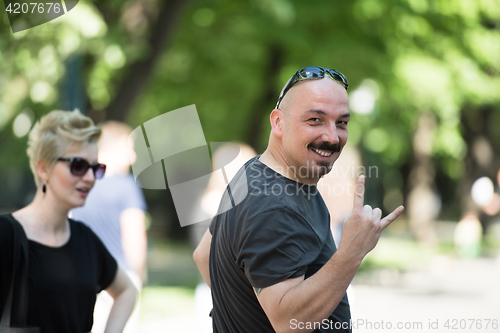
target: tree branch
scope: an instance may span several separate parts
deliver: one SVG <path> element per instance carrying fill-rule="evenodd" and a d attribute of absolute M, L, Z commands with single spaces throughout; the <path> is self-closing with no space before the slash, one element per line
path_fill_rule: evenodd
<path fill-rule="evenodd" d="M 186 0 L 165 0 L 161 9 L 156 22 L 152 28 L 152 32 L 150 40 L 151 51 L 147 58 L 138 61 L 130 66 L 129 73 L 123 80 L 114 99 L 110 103 L 106 110 L 106 119 L 124 121 L 131 110 L 137 98 L 146 86 L 157 63 L 160 56 L 171 38 L 176 25 L 175 24 L 183 8 L 187 2 Z"/>

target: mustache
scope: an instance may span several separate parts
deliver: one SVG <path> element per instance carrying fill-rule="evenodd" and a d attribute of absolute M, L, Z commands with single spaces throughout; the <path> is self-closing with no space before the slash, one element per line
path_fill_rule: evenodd
<path fill-rule="evenodd" d="M 314 148 L 320 150 L 324 150 L 331 151 L 335 153 L 340 152 L 340 145 L 338 144 L 331 144 L 326 142 L 323 142 L 319 143 L 312 143 L 308 145 L 308 148 Z"/>

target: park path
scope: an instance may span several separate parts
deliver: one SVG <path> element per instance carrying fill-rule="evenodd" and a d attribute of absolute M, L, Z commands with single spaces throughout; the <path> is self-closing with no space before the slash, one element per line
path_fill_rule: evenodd
<path fill-rule="evenodd" d="M 349 291 L 354 328 L 353 332 L 359 333 L 372 332 L 417 332 L 421 333 L 462 332 L 481 333 L 500 332 L 500 261 L 492 259 L 460 260 L 447 257 L 436 257 L 426 269 L 399 274 L 396 270 L 379 270 L 355 279 L 352 287 Z M 159 319 L 155 322 L 143 323 L 141 333 L 175 332 L 180 333 L 197 333 L 210 332 L 199 327 L 200 320 L 195 310 L 190 311 L 174 317 Z M 499 325 L 495 328 L 493 320 Z"/>
<path fill-rule="evenodd" d="M 400 275 L 396 272 L 382 271 L 375 275 L 378 280 L 378 284 L 355 284 L 352 311 L 353 322 L 357 324 L 355 332 L 433 332 L 470 332 L 479 333 L 500 332 L 500 261 L 491 259 L 480 259 L 463 261 L 446 257 L 438 257 L 433 260 L 427 269 L 405 273 Z M 386 324 L 382 329 L 382 320 Z M 398 330 L 397 325 L 403 328 Z"/>

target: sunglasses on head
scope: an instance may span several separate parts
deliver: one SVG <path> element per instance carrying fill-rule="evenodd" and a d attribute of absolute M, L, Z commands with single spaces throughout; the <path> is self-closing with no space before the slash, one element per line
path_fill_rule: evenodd
<path fill-rule="evenodd" d="M 321 67 L 306 67 L 296 72 L 292 77 L 284 89 L 279 98 L 277 103 L 276 108 L 278 108 L 280 104 L 286 93 L 290 90 L 293 85 L 299 81 L 307 80 L 312 79 L 321 79 L 325 77 L 325 74 L 334 80 L 342 84 L 347 91 L 348 87 L 348 81 L 346 77 L 341 72 L 334 69 L 330 69 Z"/>
<path fill-rule="evenodd" d="M 93 171 L 96 179 L 100 179 L 104 176 L 106 168 L 106 164 L 97 163 L 91 164 L 86 160 L 82 158 L 78 157 L 73 157 L 69 158 L 58 158 L 58 161 L 70 162 L 70 171 L 73 175 L 77 176 L 81 176 L 85 175 L 87 171 L 91 168 Z"/>

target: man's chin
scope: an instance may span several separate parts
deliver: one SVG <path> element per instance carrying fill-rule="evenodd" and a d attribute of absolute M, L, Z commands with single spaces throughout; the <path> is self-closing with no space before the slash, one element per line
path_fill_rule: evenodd
<path fill-rule="evenodd" d="M 317 167 L 317 172 L 318 178 L 322 177 L 329 173 L 332 169 L 333 165 L 325 166 L 326 165 L 321 165 Z"/>
<path fill-rule="evenodd" d="M 332 169 L 333 167 L 333 163 L 315 163 L 315 165 L 311 168 L 309 168 L 309 172 L 311 173 L 310 178 L 320 178 L 324 176 L 329 173 Z"/>

